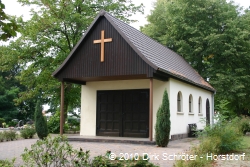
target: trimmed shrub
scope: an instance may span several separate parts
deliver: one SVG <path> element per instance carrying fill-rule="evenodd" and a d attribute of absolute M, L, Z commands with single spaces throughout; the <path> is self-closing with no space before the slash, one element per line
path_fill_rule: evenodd
<path fill-rule="evenodd" d="M 170 114 L 169 103 L 168 94 L 166 90 L 165 89 L 163 96 L 162 104 L 159 108 L 157 113 L 157 117 L 155 129 L 156 137 L 155 135 L 156 140 L 156 144 L 161 147 L 165 147 L 167 146 L 169 142 L 169 138 L 171 127 Z"/>
<path fill-rule="evenodd" d="M 37 101 L 35 113 L 35 127 L 37 134 L 39 138 L 39 139 L 43 139 L 47 137 L 48 136 L 48 132 L 47 123 L 46 117 L 43 116 L 42 111 L 43 109 L 42 104 L 39 98 Z"/>
<path fill-rule="evenodd" d="M 20 131 L 20 136 L 25 139 L 32 138 L 33 138 L 33 137 L 36 133 L 36 129 L 35 131 L 34 127 L 28 127 L 24 128 L 24 129 Z"/>

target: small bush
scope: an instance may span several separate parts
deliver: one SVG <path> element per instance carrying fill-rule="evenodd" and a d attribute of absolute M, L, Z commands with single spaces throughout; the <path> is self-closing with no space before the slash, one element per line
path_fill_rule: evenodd
<path fill-rule="evenodd" d="M 36 129 L 35 131 L 34 127 L 28 127 L 24 128 L 24 129 L 20 131 L 20 136 L 25 139 L 32 138 L 33 138 L 36 133 Z"/>
<path fill-rule="evenodd" d="M 14 127 L 18 124 L 17 123 L 13 121 L 9 121 L 11 122 L 8 122 L 9 127 Z"/>
<path fill-rule="evenodd" d="M 176 161 L 176 162 L 175 166 L 180 167 L 193 167 L 212 166 L 211 164 L 212 160 L 206 160 L 206 158 L 198 158 L 200 157 L 206 157 L 207 152 L 208 153 L 212 153 L 218 155 L 224 154 L 236 151 L 242 147 L 242 144 L 243 134 L 241 130 L 241 118 L 237 117 L 229 121 L 225 121 L 224 119 L 212 127 L 209 126 L 204 129 L 203 132 L 199 133 L 198 134 L 200 142 L 200 145 L 196 147 L 192 147 L 190 153 L 191 151 L 190 155 L 198 155 L 198 157 L 195 161 L 184 161 L 180 160 Z"/>
<path fill-rule="evenodd" d="M 52 115 L 48 121 L 48 125 L 47 123 L 48 127 L 49 133 L 59 133 L 60 131 L 60 113 L 61 112 L 57 111 L 56 112 L 53 116 Z"/>
<path fill-rule="evenodd" d="M 24 152 L 21 156 L 24 163 L 25 164 L 21 167 L 32 166 L 48 167 L 46 166 L 59 167 L 63 166 L 66 167 L 72 167 L 70 166 L 79 167 L 89 166 L 96 167 L 123 167 L 127 166 L 132 167 L 158 167 L 153 164 L 145 160 L 142 160 L 142 157 L 138 158 L 141 160 L 133 160 L 135 159 L 129 160 L 109 160 L 110 151 L 109 150 L 105 156 L 100 156 L 94 157 L 93 161 L 90 160 L 90 155 L 89 151 L 84 151 L 80 148 L 79 150 L 75 150 L 68 142 L 66 136 L 60 136 L 52 138 L 49 136 L 43 140 L 39 140 L 31 146 L 31 151 L 25 148 Z"/>
<path fill-rule="evenodd" d="M 206 127 L 200 136 L 201 144 L 202 144 L 208 140 L 211 140 L 210 148 L 207 148 L 214 152 L 215 153 L 226 153 L 237 150 L 237 149 L 241 147 L 241 143 L 243 135 L 243 134 L 240 129 L 240 118 L 236 117 L 230 121 L 225 121 L 219 122 L 211 128 L 212 127 Z M 216 150 L 212 148 L 214 148 L 215 146 Z"/>
<path fill-rule="evenodd" d="M 49 136 L 43 140 L 39 140 L 34 144 L 31 146 L 31 150 L 26 149 L 25 147 L 24 153 L 21 155 L 24 163 L 23 167 L 30 166 L 35 166 L 46 167 L 48 166 L 59 167 L 63 166 L 68 167 L 72 166 L 76 167 L 85 166 L 89 166 L 89 151 L 83 152 L 81 148 L 78 150 L 74 150 L 73 148 L 68 142 L 65 136 L 59 136 L 53 138 Z"/>
<path fill-rule="evenodd" d="M 60 111 L 56 111 L 56 113 L 52 116 L 50 117 L 47 123 L 49 133 L 53 133 L 58 134 L 60 131 Z M 69 130 L 69 126 L 66 122 L 64 125 L 64 132 L 68 130 Z"/>
<path fill-rule="evenodd" d="M 3 135 L 6 141 L 10 141 L 11 139 L 11 141 L 18 138 L 17 137 L 16 131 L 10 130 L 7 131 L 5 131 L 4 130 Z"/>

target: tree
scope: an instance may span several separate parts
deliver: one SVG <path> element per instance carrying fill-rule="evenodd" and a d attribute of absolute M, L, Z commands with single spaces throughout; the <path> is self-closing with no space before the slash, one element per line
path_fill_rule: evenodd
<path fill-rule="evenodd" d="M 27 90 L 25 86 L 20 84 L 19 82 L 15 77 L 19 75 L 20 71 L 19 67 L 14 65 L 10 70 L 2 72 L 0 70 L 0 117 L 3 117 L 8 122 L 12 120 L 13 119 L 23 120 L 25 121 L 34 118 L 35 103 L 34 99 L 25 100 L 17 106 L 14 100 L 18 98 L 18 94 L 22 91 Z M 5 49 L 0 49 L 0 54 L 2 53 L 1 52 Z"/>
<path fill-rule="evenodd" d="M 46 117 L 44 117 L 42 112 L 43 110 L 42 104 L 40 99 L 37 100 L 37 101 L 35 113 L 35 127 L 37 134 L 39 138 L 40 139 L 44 139 L 48 136 L 48 132 L 47 123 Z"/>
<path fill-rule="evenodd" d="M 0 1 L 0 40 L 4 40 L 4 41 L 10 38 L 11 37 L 12 37 L 16 36 L 16 32 L 18 28 L 18 27 L 15 20 L 8 16 L 6 14 L 3 10 L 5 9 L 5 5 L 1 2 L 1 0 Z"/>
<path fill-rule="evenodd" d="M 165 89 L 163 96 L 162 104 L 159 108 L 157 112 L 157 117 L 155 129 L 156 137 L 155 135 L 156 140 L 156 144 L 161 147 L 165 147 L 167 146 L 169 142 L 169 138 L 171 127 L 170 114 L 169 103 L 168 94 L 166 90 Z"/>
<path fill-rule="evenodd" d="M 19 98 L 15 101 L 19 104 L 23 101 L 37 97 L 42 89 L 42 99 L 47 103 L 56 111 L 60 103 L 60 83 L 55 79 L 51 75 L 59 66 L 70 52 L 87 29 L 100 10 L 103 9 L 109 12 L 115 16 L 129 23 L 129 16 L 137 12 L 141 12 L 142 6 L 136 6 L 129 0 L 84 0 L 86 1 L 78 0 L 17 0 L 23 5 L 30 5 L 37 6 L 37 8 L 31 11 L 32 17 L 29 21 L 24 21 L 20 17 L 18 20 L 21 36 L 7 47 L 5 52 L 1 55 L 0 63 L 5 70 L 9 68 L 14 64 L 18 64 L 22 68 L 19 76 L 17 77 L 21 84 L 26 86 L 29 89 L 19 93 Z M 65 120 L 67 117 L 67 112 L 69 108 L 75 108 L 80 106 L 80 86 L 66 82 L 65 89 L 65 104 L 64 108 Z"/>
<path fill-rule="evenodd" d="M 148 17 L 149 24 L 140 29 L 145 33 L 176 52 L 182 56 L 205 78 L 217 89 L 216 100 L 219 101 L 223 99 L 229 102 L 227 107 L 236 112 L 241 113 L 242 110 L 250 110 L 250 104 L 248 101 L 250 94 L 250 77 L 249 73 L 250 53 L 250 29 L 248 25 L 250 20 L 249 10 L 244 11 L 232 2 L 228 2 L 225 0 L 192 0 L 188 1 L 184 0 L 158 0 L 155 4 L 155 8 Z"/>

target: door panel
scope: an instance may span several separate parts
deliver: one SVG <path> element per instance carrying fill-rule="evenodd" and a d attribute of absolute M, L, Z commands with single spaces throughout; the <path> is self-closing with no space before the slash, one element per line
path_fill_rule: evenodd
<path fill-rule="evenodd" d="M 101 91 L 97 91 L 97 136 L 111 136 L 132 137 L 141 137 L 148 138 L 149 122 L 149 89 L 144 89 L 142 90 L 123 90 Z"/>

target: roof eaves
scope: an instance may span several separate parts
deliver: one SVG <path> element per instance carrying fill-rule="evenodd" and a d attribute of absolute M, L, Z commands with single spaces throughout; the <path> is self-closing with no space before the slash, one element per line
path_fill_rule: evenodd
<path fill-rule="evenodd" d="M 181 75 L 175 74 L 160 68 L 158 70 L 163 72 L 167 74 L 183 81 L 185 81 L 191 84 L 199 87 L 212 92 L 216 92 L 216 90 L 212 87 L 205 85 L 197 83 Z M 208 82 L 207 84 L 209 85 Z"/>

